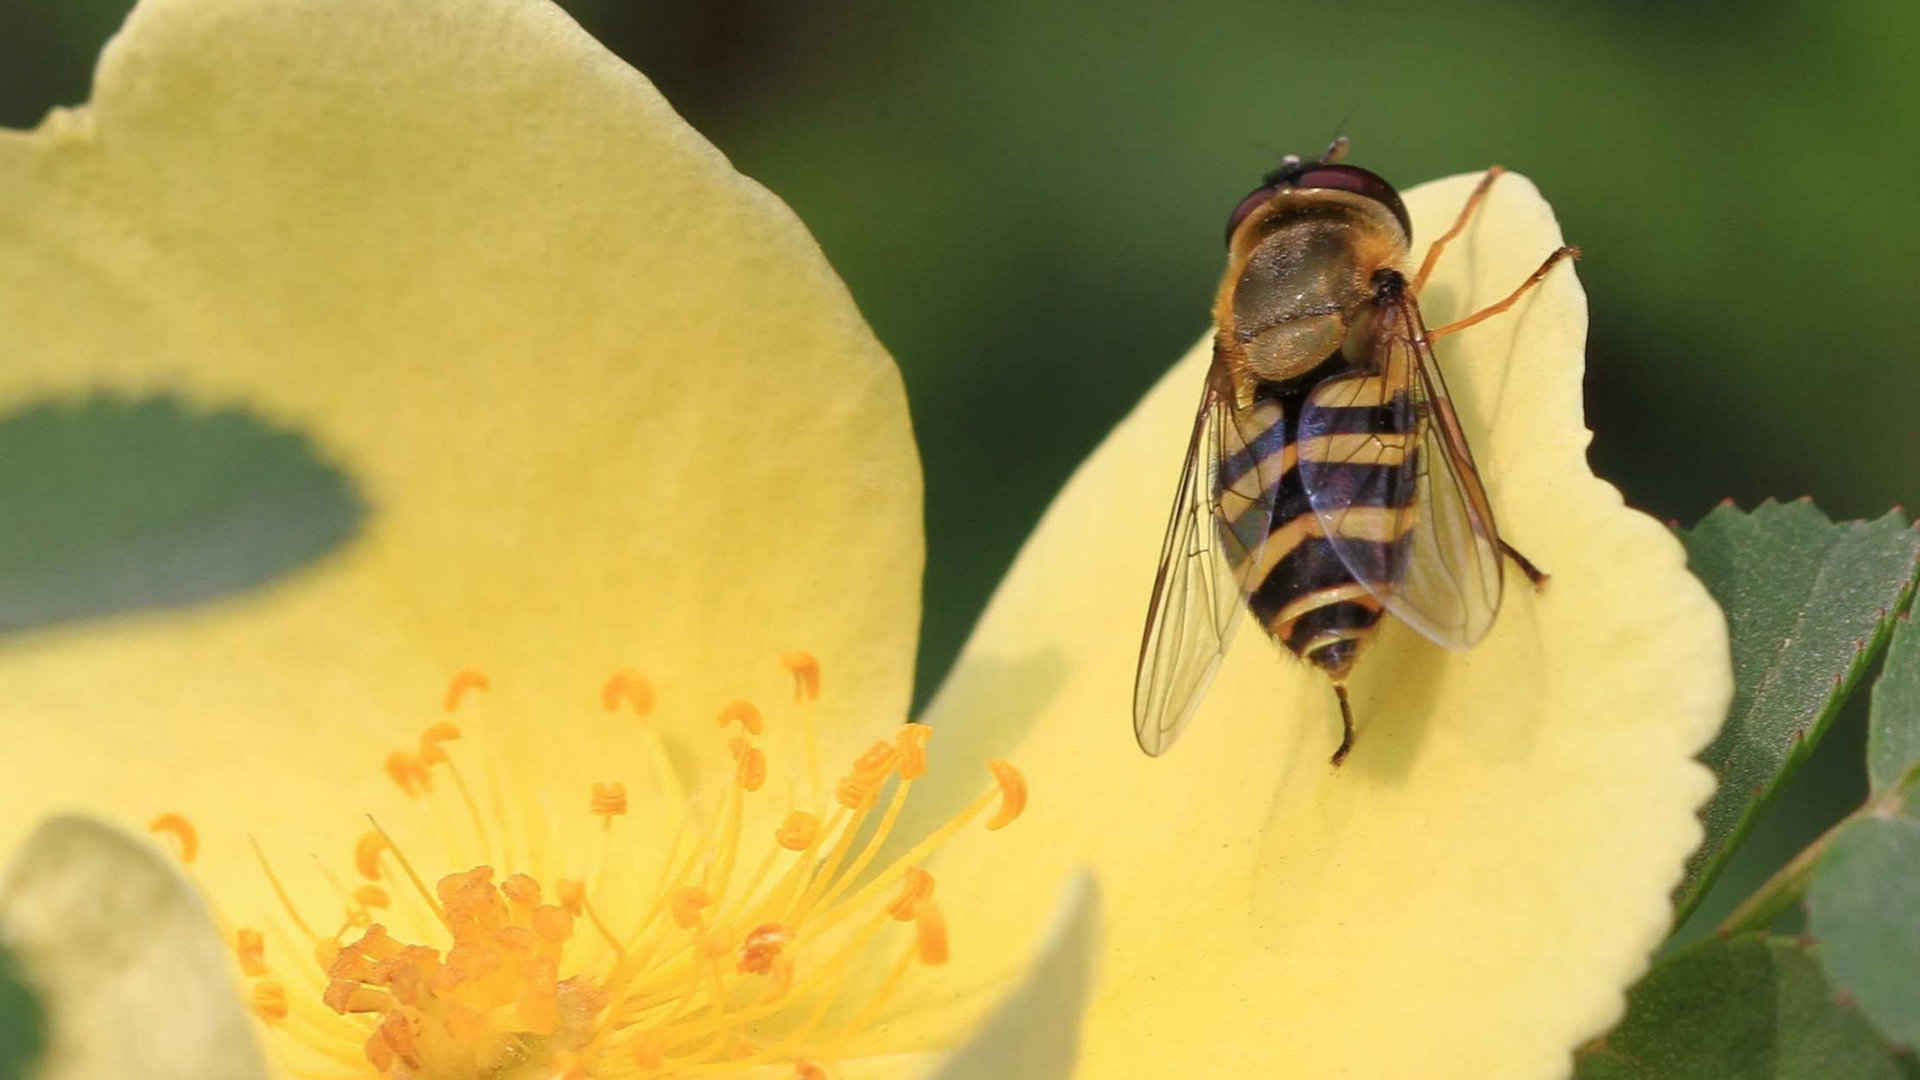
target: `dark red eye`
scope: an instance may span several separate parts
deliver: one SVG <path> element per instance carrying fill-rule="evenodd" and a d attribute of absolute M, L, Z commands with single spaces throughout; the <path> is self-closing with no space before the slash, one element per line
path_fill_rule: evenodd
<path fill-rule="evenodd" d="M 1253 211 L 1271 198 L 1279 188 L 1279 184 L 1268 184 L 1247 195 L 1235 208 L 1229 218 L 1225 232 L 1225 244 L 1231 248 L 1232 237 L 1239 226 Z"/>
<path fill-rule="evenodd" d="M 1322 165 L 1307 168 L 1289 178 L 1289 183 L 1296 188 L 1307 189 L 1312 188 L 1342 190 L 1371 199 L 1386 206 L 1398 221 L 1410 242 L 1412 235 L 1409 216 L 1396 190 L 1387 181 L 1375 174 L 1357 167 L 1344 165 Z"/>

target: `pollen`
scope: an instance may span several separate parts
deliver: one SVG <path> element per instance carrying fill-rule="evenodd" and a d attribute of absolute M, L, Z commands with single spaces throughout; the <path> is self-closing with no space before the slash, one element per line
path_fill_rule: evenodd
<path fill-rule="evenodd" d="M 735 698 L 703 707 L 668 704 L 654 720 L 622 730 L 623 751 L 597 743 L 576 748 L 580 771 L 606 769 L 626 780 L 579 778 L 570 795 L 506 752 L 487 726 L 507 700 L 430 722 L 374 766 L 406 796 L 417 822 L 389 822 L 387 809 L 338 854 L 354 875 L 335 877 L 323 857 L 310 889 L 281 874 L 256 845 L 262 871 L 281 907 L 272 926 L 235 930 L 232 948 L 251 1008 L 294 1075 L 349 1074 L 411 1080 L 655 1078 L 751 1073 L 813 1080 L 842 1075 L 842 1060 L 886 1038 L 899 989 L 911 981 L 942 979 L 954 945 L 925 860 L 979 818 L 992 830 L 1016 820 L 1026 803 L 1026 781 L 1011 764 L 990 762 L 991 782 L 956 814 L 892 855 L 890 841 L 915 784 L 940 763 L 929 751 L 932 728 L 906 723 L 830 772 L 823 769 L 809 705 L 820 697 L 820 661 L 809 652 L 778 657 L 794 684 L 793 704 Z M 622 668 L 600 686 L 600 709 L 649 717 L 663 701 L 646 675 Z M 190 860 L 199 841 L 184 817 L 166 813 L 151 824 Z M 467 669 L 451 678 L 439 704 L 449 714 L 489 682 Z M 542 743 L 566 727 L 535 716 Z M 958 998 L 978 988 L 956 985 L 943 991 Z"/>

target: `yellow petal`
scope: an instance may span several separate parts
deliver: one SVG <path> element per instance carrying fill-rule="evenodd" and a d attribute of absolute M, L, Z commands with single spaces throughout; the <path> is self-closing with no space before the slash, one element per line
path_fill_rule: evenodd
<path fill-rule="evenodd" d="M 1139 754 L 1129 724 L 1136 644 L 1171 491 L 1210 351 L 1204 340 L 1148 396 L 1071 480 L 1025 547 L 928 716 L 950 754 L 1001 753 L 1021 761 L 1036 794 L 1021 824 L 978 862 L 959 849 L 940 871 L 948 900 L 1024 910 L 1030 927 L 1046 909 L 1044 886 L 1070 864 L 1090 864 L 1110 901 L 1100 983 L 1087 1023 L 1081 1077 L 1163 1075 L 1556 1077 L 1567 1073 L 1569 1049 L 1619 1016 L 1623 993 L 1668 925 L 1668 894 L 1700 832 L 1694 814 L 1712 779 L 1692 758 L 1722 720 L 1732 685 L 1723 621 L 1668 533 L 1587 470 L 1581 400 L 1585 302 L 1573 274 L 1561 268 L 1513 312 L 1441 342 L 1438 353 L 1507 539 L 1553 576 L 1542 596 L 1512 574 L 1496 629 L 1471 652 L 1448 653 L 1391 620 L 1352 678 L 1359 743 L 1343 768 L 1328 766 L 1340 723 L 1326 680 L 1247 629 L 1182 741 L 1160 760 Z M 1422 301 L 1432 326 L 1502 297 L 1562 241 L 1551 212 L 1524 177 L 1496 183 L 1486 209 L 1444 258 Z M 1477 177 L 1462 175 L 1407 192 L 1417 237 L 1435 237 L 1451 219 Z"/>
<path fill-rule="evenodd" d="M 1071 1075 L 1078 1053 L 1082 1016 L 1091 986 L 1099 925 L 1099 894 L 1092 877 L 1081 874 L 1071 880 L 1042 945 L 1023 978 L 1005 994 L 971 1037 L 933 1075 L 933 1080 L 995 1080 L 1006 1077 L 1065 1077 Z"/>
<path fill-rule="evenodd" d="M 793 694 L 778 657 L 801 648 L 819 657 L 827 684 L 816 711 L 827 730 L 896 722 L 909 698 L 922 552 L 919 472 L 899 376 L 797 218 L 680 120 L 656 91 L 550 5 L 504 0 L 266 4 L 235 0 L 147 0 L 104 53 L 89 106 L 52 115 L 36 132 L 0 134 L 0 411 L 97 390 L 174 395 L 197 409 L 237 405 L 311 436 L 322 456 L 348 471 L 372 511 L 361 536 L 310 572 L 220 606 L 6 639 L 4 719 L 11 779 L 0 799 L 0 845 L 48 805 L 87 805 L 139 823 L 160 810 L 182 811 L 203 829 L 206 878 L 259 877 L 238 838 L 247 831 L 335 853 L 389 793 L 379 762 L 433 720 L 448 676 L 471 664 L 490 674 L 495 714 L 538 735 L 525 746 L 528 779 L 579 787 L 630 760 L 632 715 L 601 712 L 598 689 L 612 671 L 630 666 L 653 680 L 657 723 L 724 763 L 712 718 L 735 697 L 777 704 Z"/>
<path fill-rule="evenodd" d="M 67 815 L 43 822 L 15 855 L 0 885 L 0 943 L 16 952 L 34 989 L 41 995 L 50 1024 L 47 1050 L 36 1075 L 44 1080 L 104 1080 L 136 1076 L 158 1080 L 246 1080 L 267 1075 L 249 1020 L 233 992 L 231 961 L 195 889 L 148 846 L 103 823 Z"/>

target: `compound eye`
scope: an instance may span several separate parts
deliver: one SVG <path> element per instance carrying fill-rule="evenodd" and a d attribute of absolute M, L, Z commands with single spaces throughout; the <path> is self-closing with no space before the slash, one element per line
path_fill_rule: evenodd
<path fill-rule="evenodd" d="M 1291 179 L 1294 187 L 1305 189 L 1314 188 L 1346 191 L 1381 203 L 1395 216 L 1410 241 L 1412 236 L 1409 216 L 1396 190 L 1387 181 L 1375 174 L 1357 167 L 1342 165 L 1328 165 L 1304 170 Z"/>
<path fill-rule="evenodd" d="M 1256 209 L 1267 202 L 1278 190 L 1280 185 L 1270 184 L 1257 189 L 1241 200 L 1230 216 L 1225 229 L 1225 243 L 1230 249 L 1234 234 L 1243 221 Z"/>

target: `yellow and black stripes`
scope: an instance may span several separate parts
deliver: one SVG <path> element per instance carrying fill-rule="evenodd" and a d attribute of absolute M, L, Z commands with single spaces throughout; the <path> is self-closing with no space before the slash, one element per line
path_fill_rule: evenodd
<path fill-rule="evenodd" d="M 1338 680 L 1344 676 L 1384 611 L 1371 586 L 1391 588 L 1404 565 L 1419 465 L 1412 412 L 1404 392 L 1387 396 L 1369 385 L 1381 376 L 1346 378 L 1358 392 L 1351 400 L 1381 403 L 1342 408 L 1315 402 L 1320 421 L 1312 438 L 1296 443 L 1297 423 L 1312 388 L 1348 366 L 1338 353 L 1306 377 L 1286 384 L 1263 384 L 1259 389 L 1260 415 L 1270 422 L 1235 453 L 1222 455 L 1218 479 L 1235 483 L 1260 461 L 1261 478 L 1274 488 L 1269 532 L 1255 568 L 1246 577 L 1249 607 L 1274 640 Z M 1324 517 L 1315 513 L 1302 480 L 1302 469 L 1310 470 L 1319 505 L 1340 508 Z M 1341 539 L 1338 548 L 1326 537 L 1329 527 Z M 1236 521 L 1221 521 L 1221 529 L 1235 532 Z"/>

